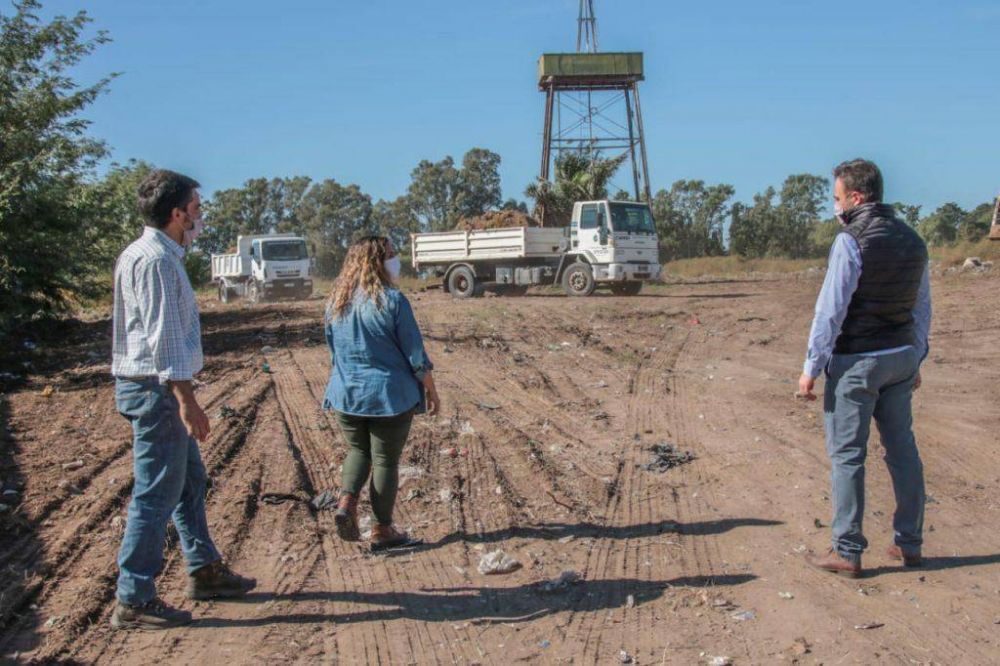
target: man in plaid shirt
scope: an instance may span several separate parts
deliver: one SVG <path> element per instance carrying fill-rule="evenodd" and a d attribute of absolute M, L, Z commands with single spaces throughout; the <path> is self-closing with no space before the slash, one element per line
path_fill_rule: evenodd
<path fill-rule="evenodd" d="M 120 255 L 115 270 L 112 372 L 116 380 L 116 403 L 119 412 L 131 423 L 133 431 L 134 483 L 126 527 L 119 555 L 118 602 L 110 623 L 116 628 L 162 629 L 191 622 L 191 613 L 166 606 L 156 595 L 155 578 L 161 568 L 167 521 L 174 520 L 188 570 L 187 596 L 193 600 L 244 596 L 257 582 L 233 573 L 224 563 L 209 534 L 205 509 L 206 477 L 197 442 L 206 440 L 210 430 L 209 420 L 197 401 L 192 383 L 203 364 L 198 306 L 182 260 L 185 252 L 202 228 L 198 183 L 190 178 L 168 170 L 155 170 L 139 187 L 139 208 L 147 222 L 143 234 Z"/>

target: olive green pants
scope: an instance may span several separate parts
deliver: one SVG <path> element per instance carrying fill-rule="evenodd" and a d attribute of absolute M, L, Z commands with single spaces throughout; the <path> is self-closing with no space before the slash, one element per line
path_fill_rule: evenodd
<path fill-rule="evenodd" d="M 341 492 L 357 496 L 370 477 L 369 498 L 376 521 L 383 526 L 391 525 L 393 510 L 398 488 L 398 464 L 413 420 L 413 411 L 391 417 L 365 417 L 336 413 L 339 426 L 350 447 L 343 465 Z"/>

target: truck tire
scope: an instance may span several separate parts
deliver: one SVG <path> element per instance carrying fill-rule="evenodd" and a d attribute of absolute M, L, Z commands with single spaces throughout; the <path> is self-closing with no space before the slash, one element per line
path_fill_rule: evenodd
<path fill-rule="evenodd" d="M 449 274 L 448 281 L 448 290 L 454 298 L 468 298 L 476 295 L 477 286 L 474 274 L 468 267 L 462 266 L 458 266 Z"/>
<path fill-rule="evenodd" d="M 592 269 L 589 264 L 579 261 L 570 265 L 563 274 L 562 279 L 562 285 L 567 295 L 577 297 L 584 297 L 592 294 L 596 286 Z"/>
<path fill-rule="evenodd" d="M 617 296 L 635 296 L 639 294 L 642 288 L 643 283 L 636 281 L 631 281 L 612 285 L 611 289 L 613 294 Z"/>

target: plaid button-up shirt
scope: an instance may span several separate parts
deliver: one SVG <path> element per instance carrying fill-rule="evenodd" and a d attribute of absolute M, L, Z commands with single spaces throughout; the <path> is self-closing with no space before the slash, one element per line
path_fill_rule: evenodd
<path fill-rule="evenodd" d="M 112 374 L 117 377 L 158 377 L 160 382 L 190 380 L 203 366 L 199 314 L 194 294 L 183 263 L 184 249 L 163 232 L 147 226 L 142 236 L 127 247 L 116 263 L 114 292 Z"/>

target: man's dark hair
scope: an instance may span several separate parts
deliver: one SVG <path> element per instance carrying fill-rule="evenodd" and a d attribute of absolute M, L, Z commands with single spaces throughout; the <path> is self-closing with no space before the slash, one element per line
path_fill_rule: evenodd
<path fill-rule="evenodd" d="M 879 169 L 873 162 L 862 159 L 854 159 L 840 164 L 833 169 L 834 178 L 841 179 L 847 191 L 857 191 L 864 196 L 866 202 L 875 203 L 883 202 L 883 178 Z"/>
<path fill-rule="evenodd" d="M 148 223 L 162 230 L 169 222 L 172 210 L 176 208 L 184 209 L 191 201 L 195 189 L 200 187 L 199 183 L 190 177 L 168 170 L 157 169 L 153 171 L 143 180 L 138 189 L 138 205 L 140 213 L 144 216 Z"/>

